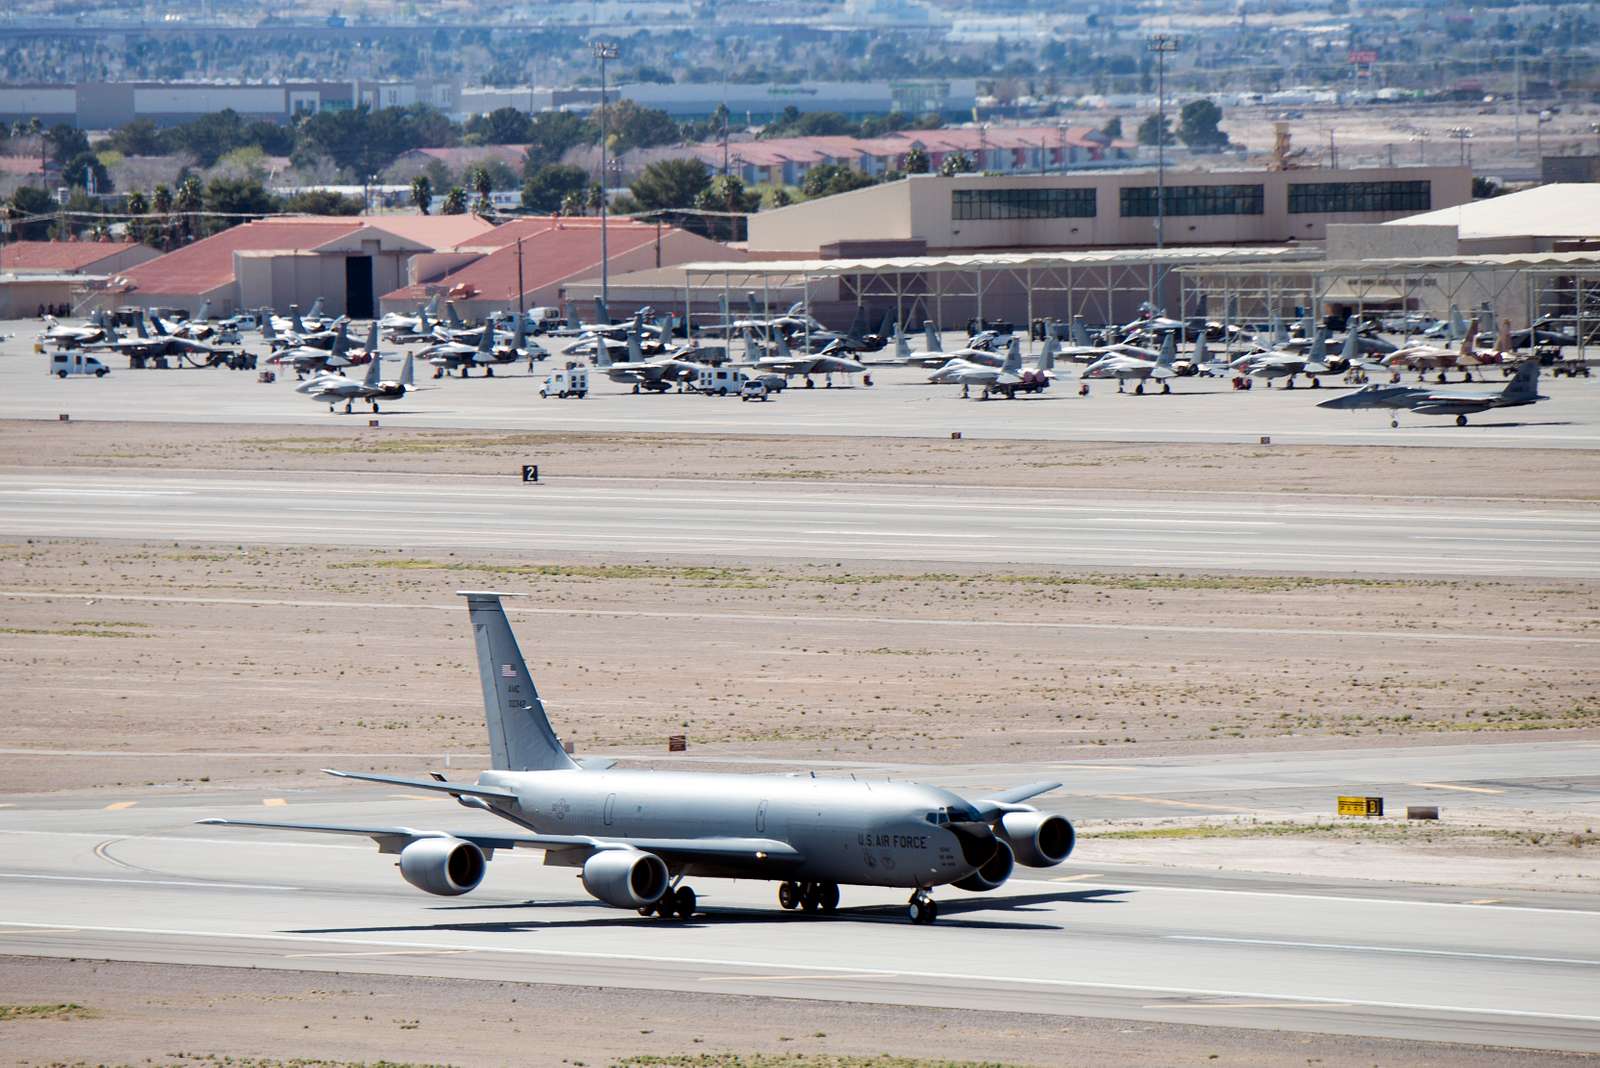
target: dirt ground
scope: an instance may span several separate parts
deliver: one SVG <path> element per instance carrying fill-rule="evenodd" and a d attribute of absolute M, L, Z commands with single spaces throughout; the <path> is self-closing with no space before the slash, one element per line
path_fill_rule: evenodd
<path fill-rule="evenodd" d="M 582 750 L 659 751 L 667 734 L 686 733 L 695 754 L 927 761 L 1025 760 L 1507 737 L 1595 736 L 1600 730 L 1600 679 L 1587 646 L 1517 638 L 1600 634 L 1600 582 L 1543 580 L 1351 580 L 1253 574 L 1131 573 L 953 567 L 935 572 L 894 562 L 845 564 L 575 556 L 527 559 L 501 554 L 24 539 L 0 546 L 0 676 L 10 696 L 7 748 L 176 754 L 123 760 L 4 756 L 0 793 L 175 783 L 305 784 L 329 753 L 375 754 L 372 765 L 414 771 L 415 754 L 481 752 L 484 738 L 469 641 L 453 591 L 470 585 L 527 592 L 513 618 L 553 719 Z M 1462 496 L 1482 500 L 1600 497 L 1593 471 L 1568 455 L 1505 450 L 1211 448 L 1026 444 L 1032 459 L 1019 467 L 1011 443 L 333 431 L 284 436 L 282 430 L 201 426 L 0 424 L 0 455 L 55 469 L 164 468 L 505 474 L 532 452 L 548 469 L 575 475 L 768 477 L 963 483 L 1012 477 L 1021 485 L 1208 492 L 1221 483 L 1240 492 Z M 1501 633 L 1503 643 L 1435 643 L 1435 633 Z"/>
<path fill-rule="evenodd" d="M 186 424 L 0 421 L 0 456 L 9 467 L 162 468 L 175 470 L 338 471 L 361 475 L 418 472 L 514 477 L 524 462 L 536 462 L 547 477 L 699 478 L 995 486 L 1219 494 L 1333 494 L 1531 500 L 1600 500 L 1600 482 L 1591 466 L 1569 451 L 1513 449 L 1122 444 L 986 440 L 957 441 L 898 438 L 561 434 L 345 427 L 324 429 Z"/>
<path fill-rule="evenodd" d="M 1502 1064 L 1511 1056 L 1527 1066 L 1593 1064 L 1593 1057 L 1472 1046 L 1126 1021 L 782 999 L 358 975 L 0 957 L 0 988 L 7 1002 L 76 1008 L 6 1020 L 0 1013 L 0 1048 L 6 1063 L 20 1065 L 220 1064 L 261 1057 L 267 1064 L 390 1061 L 461 1065 L 604 1066 L 632 1056 L 731 1053 L 880 1055 L 1055 1068 L 1120 1064 L 1271 1066 L 1302 1064 L 1337 1066 L 1409 1065 L 1471 1068 Z"/>

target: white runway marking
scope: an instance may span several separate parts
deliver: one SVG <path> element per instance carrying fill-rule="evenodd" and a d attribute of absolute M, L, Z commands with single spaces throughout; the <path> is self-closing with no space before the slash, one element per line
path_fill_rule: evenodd
<path fill-rule="evenodd" d="M 1426 956 L 1577 965 L 1587 967 L 1600 967 L 1600 960 L 1519 955 L 1352 944 L 1238 938 L 1191 935 L 1168 935 L 1169 939 L 1177 941 L 1316 949 Z"/>
<path fill-rule="evenodd" d="M 300 887 L 265 884 L 203 882 L 197 881 L 53 875 L 25 873 L 0 873 L 0 878 L 20 880 L 43 881 L 184 887 L 189 888 L 253 890 L 297 892 Z"/>

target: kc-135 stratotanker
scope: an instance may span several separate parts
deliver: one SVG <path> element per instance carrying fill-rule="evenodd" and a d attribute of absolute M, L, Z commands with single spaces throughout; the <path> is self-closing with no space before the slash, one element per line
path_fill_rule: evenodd
<path fill-rule="evenodd" d="M 651 916 L 688 918 L 698 909 L 695 892 L 683 881 L 689 877 L 775 880 L 781 907 L 830 914 L 838 908 L 840 885 L 910 888 L 908 915 L 913 924 L 933 923 L 938 913 L 932 889 L 947 884 L 971 891 L 991 891 L 1005 882 L 1017 864 L 1041 868 L 1058 865 L 1072 852 L 1076 834 L 1069 820 L 1023 803 L 1060 786 L 1052 781 L 1023 785 L 972 802 L 938 787 L 913 783 L 770 774 L 737 774 L 619 769 L 611 759 L 569 756 L 549 722 L 497 593 L 467 591 L 491 750 L 491 767 L 472 784 L 448 781 L 436 772 L 429 781 L 335 770 L 331 775 L 447 794 L 464 806 L 495 814 L 527 833 L 498 833 L 208 818 L 204 823 L 368 836 L 383 853 L 397 854 L 402 878 L 421 890 L 449 897 L 478 887 L 496 849 L 542 848 L 545 864 L 579 868 L 584 889 L 602 902 Z"/>

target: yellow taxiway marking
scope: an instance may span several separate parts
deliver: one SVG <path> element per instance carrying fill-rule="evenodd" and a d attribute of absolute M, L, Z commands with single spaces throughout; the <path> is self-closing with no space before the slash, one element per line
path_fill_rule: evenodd
<path fill-rule="evenodd" d="M 1424 788 L 1497 795 L 1504 794 L 1504 790 L 1500 789 L 1431 782 L 1417 782 L 1409 785 Z"/>
<path fill-rule="evenodd" d="M 697 981 L 704 982 L 784 981 L 801 980 L 811 981 L 822 980 L 867 979 L 886 978 L 892 977 L 894 973 L 883 975 L 878 973 L 856 972 L 858 973 L 824 974 L 785 974 L 734 976 L 712 976 L 700 977 Z"/>
<path fill-rule="evenodd" d="M 449 949 L 435 950 L 411 949 L 409 950 L 374 951 L 337 952 L 305 953 L 286 954 L 285 959 L 324 957 L 370 957 L 416 955 L 457 955 L 469 953 L 469 950 L 455 950 Z"/>
<path fill-rule="evenodd" d="M 127 809 L 136 805 L 138 801 L 122 801 L 108 804 L 104 809 L 106 811 L 118 811 Z"/>
<path fill-rule="evenodd" d="M 1082 873 L 1071 875 L 1055 877 L 1050 881 L 1067 882 L 1101 878 L 1104 874 L 1098 873 Z"/>
<path fill-rule="evenodd" d="M 1466 902 L 1467 904 L 1474 905 L 1490 905 L 1502 903 L 1505 899 L 1477 899 Z"/>
<path fill-rule="evenodd" d="M 1203 1003 L 1175 1003 L 1144 1005 L 1145 1009 L 1292 1009 L 1324 1009 L 1353 1007 L 1351 1003 L 1319 1003 L 1284 1001 L 1282 1002 L 1225 1002 Z"/>
<path fill-rule="evenodd" d="M 1129 771 L 1139 771 L 1145 769 L 1129 766 L 1120 766 L 1086 763 L 1053 763 L 1046 766 L 1054 768 L 1086 770 Z"/>
<path fill-rule="evenodd" d="M 282 798 L 266 798 L 261 801 L 264 806 L 275 807 L 287 805 L 286 799 Z"/>
<path fill-rule="evenodd" d="M 390 799 L 411 800 L 422 801 L 426 800 L 428 801 L 437 800 L 438 795 L 391 794 L 386 796 Z"/>
<path fill-rule="evenodd" d="M 1104 799 L 1113 799 L 1195 809 L 1230 812 L 1240 812 L 1245 810 L 1239 806 L 1230 806 L 1216 805 L 1136 795 L 1099 795 Z"/>
<path fill-rule="evenodd" d="M 14 803 L 0 803 L 0 808 L 8 808 L 15 807 Z"/>

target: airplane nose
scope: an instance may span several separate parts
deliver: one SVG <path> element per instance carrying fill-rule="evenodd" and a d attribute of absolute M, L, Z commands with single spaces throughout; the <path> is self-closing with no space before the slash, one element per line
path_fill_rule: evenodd
<path fill-rule="evenodd" d="M 992 828 L 986 823 L 979 821 L 950 822 L 947 827 L 957 838 L 962 850 L 964 860 L 974 868 L 980 867 L 991 859 L 998 847 L 996 837 Z"/>

